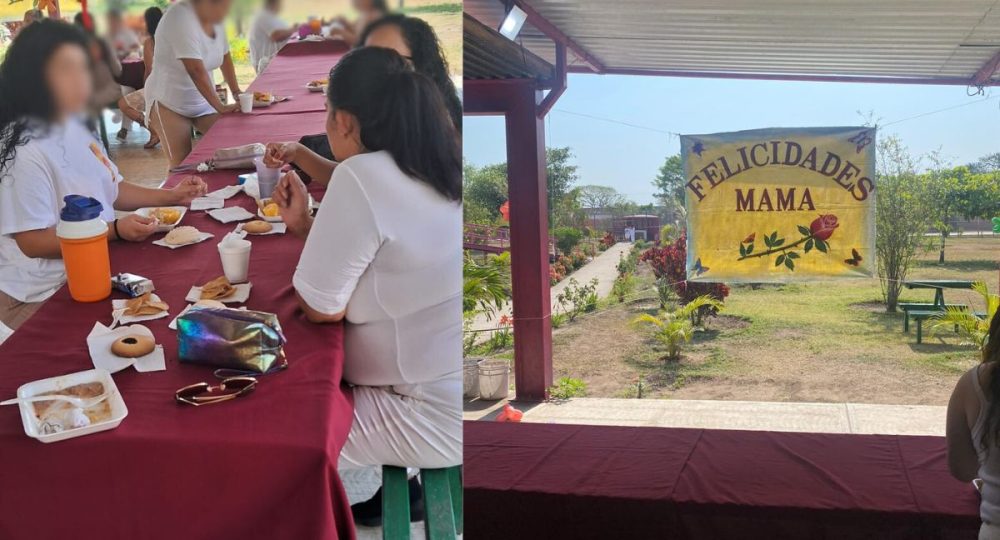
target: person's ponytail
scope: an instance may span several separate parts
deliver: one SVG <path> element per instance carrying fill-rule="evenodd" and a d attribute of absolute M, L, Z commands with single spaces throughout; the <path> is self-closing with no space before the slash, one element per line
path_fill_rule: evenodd
<path fill-rule="evenodd" d="M 413 71 L 398 53 L 389 49 L 364 47 L 347 54 L 331 72 L 328 98 L 333 109 L 342 109 L 353 114 L 360 124 L 361 142 L 368 151 L 387 151 L 404 173 L 430 185 L 443 196 L 452 201 L 460 201 L 462 196 L 462 168 L 460 139 L 437 86 L 428 78 Z"/>

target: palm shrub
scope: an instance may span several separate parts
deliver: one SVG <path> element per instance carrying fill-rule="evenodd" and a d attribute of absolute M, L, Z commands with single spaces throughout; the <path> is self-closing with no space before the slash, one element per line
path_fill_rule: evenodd
<path fill-rule="evenodd" d="M 690 341 L 695 330 L 694 317 L 701 308 L 721 310 L 724 304 L 708 295 L 702 295 L 673 310 L 661 309 L 657 315 L 643 314 L 635 318 L 632 323 L 638 326 L 650 326 L 654 331 L 654 337 L 667 347 L 667 360 L 675 360 L 679 358 L 682 345 Z"/>
<path fill-rule="evenodd" d="M 973 290 L 982 296 L 986 305 L 985 318 L 980 318 L 971 310 L 962 308 L 950 307 L 933 319 L 932 326 L 932 332 L 957 328 L 959 333 L 965 340 L 963 344 L 972 345 L 982 349 L 987 342 L 989 326 L 1000 305 L 1000 295 L 990 293 L 986 284 L 980 281 L 973 284 Z"/>
<path fill-rule="evenodd" d="M 492 258 L 485 264 L 478 264 L 468 255 L 464 258 L 463 273 L 464 282 L 463 301 L 463 310 L 468 316 L 482 310 L 490 319 L 495 312 L 505 305 L 511 294 L 509 268 L 509 257 L 507 253 Z"/>

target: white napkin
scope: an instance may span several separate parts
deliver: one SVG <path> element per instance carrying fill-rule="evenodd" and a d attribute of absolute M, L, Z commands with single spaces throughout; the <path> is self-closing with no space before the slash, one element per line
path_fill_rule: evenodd
<path fill-rule="evenodd" d="M 243 186 L 245 193 L 254 199 L 258 201 L 260 200 L 259 186 L 256 172 L 241 175 L 241 177 L 244 181 Z"/>
<path fill-rule="evenodd" d="M 196 304 L 188 304 L 177 316 L 168 324 L 168 328 L 172 330 L 177 330 L 177 321 L 179 317 L 183 315 L 192 309 Z M 233 308 L 230 309 L 238 309 L 242 311 L 246 311 L 248 309 L 244 306 L 245 307 Z"/>
<path fill-rule="evenodd" d="M 162 371 L 166 369 L 164 352 L 161 345 L 157 344 L 153 352 L 144 356 L 136 358 L 121 358 L 111 353 L 111 345 L 120 338 L 128 335 L 137 334 L 153 337 L 152 331 L 141 325 L 125 326 L 112 330 L 99 323 L 96 324 L 87 338 L 88 349 L 94 366 L 112 373 L 120 371 L 134 365 L 136 370 L 140 372 Z"/>
<path fill-rule="evenodd" d="M 112 310 L 113 321 L 111 327 L 112 329 L 119 324 L 132 324 L 130 323 L 159 319 L 168 316 L 168 311 L 163 311 L 157 314 L 147 315 L 143 315 L 133 316 L 124 314 L 126 307 L 127 299 L 112 299 Z M 151 294 L 150 299 L 159 303 L 160 299 L 156 294 Z"/>
<path fill-rule="evenodd" d="M 199 197 L 192 200 L 190 207 L 192 211 L 206 210 L 223 208 L 225 204 L 225 197 L 217 197 L 210 194 L 203 197 Z"/>
<path fill-rule="evenodd" d="M 256 235 L 261 236 L 263 235 L 284 234 L 287 229 L 286 223 L 280 222 L 271 222 L 272 228 L 270 231 L 263 233 L 253 233 L 243 230 L 244 223 L 239 223 L 233 233 L 241 233 L 245 235 Z"/>
<path fill-rule="evenodd" d="M 172 249 L 176 249 L 182 247 L 202 242 L 215 236 L 211 234 L 201 231 L 197 239 L 193 241 L 188 243 L 175 245 L 167 243 L 163 238 L 152 242 L 153 244 L 165 247 Z"/>
<path fill-rule="evenodd" d="M 226 298 L 214 299 L 224 303 L 243 303 L 247 301 L 251 288 L 251 283 L 234 284 L 236 291 L 230 296 Z M 196 302 L 201 299 L 201 287 L 197 286 L 193 286 L 190 290 L 185 299 L 187 302 Z"/>
<path fill-rule="evenodd" d="M 228 223 L 236 221 L 241 221 L 254 218 L 255 216 L 244 208 L 237 206 L 213 210 L 207 212 L 210 216 L 223 223 Z"/>
<path fill-rule="evenodd" d="M 233 196 L 244 190 L 242 185 L 230 185 L 225 187 L 209 193 L 204 197 L 211 198 L 228 199 Z"/>

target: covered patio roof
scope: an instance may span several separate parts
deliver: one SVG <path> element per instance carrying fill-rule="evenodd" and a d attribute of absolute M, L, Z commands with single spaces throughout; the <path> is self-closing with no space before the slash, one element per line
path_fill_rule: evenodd
<path fill-rule="evenodd" d="M 555 43 L 562 41 L 568 49 L 569 72 L 672 76 L 965 85 L 1000 85 L 1000 3 L 996 0 L 831 0 L 827 1 L 775 0 L 748 2 L 741 0 L 625 0 L 610 2 L 603 0 L 515 0 L 530 16 L 517 39 L 526 50 L 554 64 L 556 57 Z M 464 10 L 486 26 L 497 29 L 506 12 L 503 0 L 466 0 Z"/>

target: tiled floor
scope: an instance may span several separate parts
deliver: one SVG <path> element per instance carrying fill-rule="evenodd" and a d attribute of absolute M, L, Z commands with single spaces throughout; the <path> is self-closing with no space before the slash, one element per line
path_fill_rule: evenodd
<path fill-rule="evenodd" d="M 569 400 L 536 404 L 512 404 L 525 412 L 523 422 L 662 427 L 672 427 L 800 432 L 919 435 L 944 436 L 946 406 L 889 405 L 845 403 L 808 403 L 591 398 L 575 398 Z M 466 404 L 465 420 L 492 420 L 504 403 L 471 401 Z"/>

